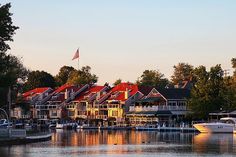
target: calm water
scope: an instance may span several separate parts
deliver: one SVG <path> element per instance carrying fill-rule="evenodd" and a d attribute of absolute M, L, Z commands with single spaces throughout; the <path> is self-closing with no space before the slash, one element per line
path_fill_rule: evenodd
<path fill-rule="evenodd" d="M 66 157 L 89 156 L 103 157 L 108 156 L 120 157 L 123 156 L 147 157 L 156 156 L 206 156 L 236 156 L 236 135 L 230 134 L 200 134 L 178 133 L 161 133 L 153 131 L 148 132 L 146 131 L 90 131 L 66 131 L 58 130 L 53 133 L 51 141 L 18 146 L 4 147 L 0 147 L 0 157 Z"/>

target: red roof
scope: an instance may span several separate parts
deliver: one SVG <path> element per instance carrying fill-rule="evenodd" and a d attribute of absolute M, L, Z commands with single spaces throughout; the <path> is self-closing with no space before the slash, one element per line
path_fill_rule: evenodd
<path fill-rule="evenodd" d="M 102 90 L 105 86 L 93 86 L 91 87 L 87 90 L 82 93 L 73 100 L 74 101 L 79 101 L 87 99 L 85 98 L 89 96 L 91 97 L 92 96 L 96 93 Z M 93 92 L 94 94 L 92 94 Z"/>
<path fill-rule="evenodd" d="M 67 91 L 72 92 L 73 89 L 73 92 L 77 92 L 82 86 L 73 86 L 68 84 L 64 84 L 66 85 L 63 85 L 55 90 L 53 95 L 52 96 L 49 101 L 57 101 L 61 102 L 65 101 L 65 92 Z"/>
<path fill-rule="evenodd" d="M 128 89 L 129 93 L 129 97 L 134 95 L 134 94 L 138 92 L 138 86 L 136 84 L 126 83 L 121 83 L 116 86 L 112 88 L 110 98 L 109 96 L 108 100 L 114 100 L 123 101 L 128 100 L 125 97 L 125 91 L 127 91 Z"/>
<path fill-rule="evenodd" d="M 50 88 L 51 87 L 43 87 L 39 88 L 36 88 L 27 92 L 23 93 L 23 97 L 25 98 L 29 96 L 33 97 L 34 96 L 38 94 L 40 94 L 44 92 Z"/>

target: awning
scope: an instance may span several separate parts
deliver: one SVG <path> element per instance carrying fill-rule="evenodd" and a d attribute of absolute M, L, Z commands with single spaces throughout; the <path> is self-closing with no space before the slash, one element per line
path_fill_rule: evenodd
<path fill-rule="evenodd" d="M 133 111 L 135 112 L 129 112 L 125 114 L 128 116 L 171 116 L 172 115 L 171 111 L 166 111 L 162 110 L 164 111 L 141 111 L 137 112 Z"/>
<path fill-rule="evenodd" d="M 161 98 L 157 97 L 150 97 L 148 98 L 139 100 L 139 101 L 136 102 L 138 103 L 145 103 L 156 102 L 161 100 Z"/>
<path fill-rule="evenodd" d="M 188 111 L 171 111 L 172 115 L 185 115 L 190 112 Z"/>

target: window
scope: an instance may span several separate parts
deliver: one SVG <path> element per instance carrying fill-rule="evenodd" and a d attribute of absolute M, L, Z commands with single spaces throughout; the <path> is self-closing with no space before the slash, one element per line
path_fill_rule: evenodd
<path fill-rule="evenodd" d="M 68 115 L 70 116 L 74 116 L 75 112 L 73 111 L 68 111 Z"/>
<path fill-rule="evenodd" d="M 51 116 L 57 116 L 57 111 L 52 111 Z"/>
<path fill-rule="evenodd" d="M 118 116 L 118 111 L 112 111 L 112 116 Z"/>

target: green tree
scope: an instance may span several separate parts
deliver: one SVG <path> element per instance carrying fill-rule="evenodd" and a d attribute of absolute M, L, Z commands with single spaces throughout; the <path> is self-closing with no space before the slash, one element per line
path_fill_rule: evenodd
<path fill-rule="evenodd" d="M 234 68 L 235 69 L 234 72 L 233 76 L 228 76 L 224 78 L 224 84 L 225 90 L 223 94 L 224 94 L 224 97 L 226 101 L 225 100 L 226 104 L 224 106 L 224 110 L 229 110 L 227 111 L 235 110 L 236 107 L 236 58 L 232 58 L 231 63 L 232 64 L 232 68 Z"/>
<path fill-rule="evenodd" d="M 113 86 L 115 86 L 121 83 L 122 82 L 122 78 L 121 80 L 120 78 L 116 80 L 113 84 Z"/>
<path fill-rule="evenodd" d="M 179 63 L 176 65 L 174 65 L 174 72 L 172 76 L 171 75 L 171 80 L 174 85 L 176 85 L 180 83 L 182 83 L 182 81 L 190 81 L 192 77 L 193 66 L 187 63 Z"/>
<path fill-rule="evenodd" d="M 223 71 L 220 65 L 216 65 L 215 67 L 211 67 L 210 71 L 208 72 L 206 71 L 206 67 L 202 66 L 195 68 L 193 72 L 193 79 L 194 85 L 191 91 L 191 97 L 189 100 L 189 106 L 193 112 L 194 116 L 194 117 L 201 118 L 207 118 L 209 113 L 211 112 L 218 111 L 225 105 L 225 100 L 223 94 L 224 88 Z"/>
<path fill-rule="evenodd" d="M 20 79 L 25 80 L 26 76 L 28 72 L 24 66 L 23 65 L 20 59 L 15 56 L 6 53 L 6 51 L 11 48 L 10 47 L 7 42 L 12 41 L 13 41 L 13 36 L 18 28 L 18 27 L 13 25 L 11 17 L 12 15 L 13 14 L 9 12 L 9 10 L 11 6 L 10 3 L 3 5 L 0 4 L 0 99 L 0 106 L 3 106 L 7 104 L 7 97 L 8 89 L 12 90 L 12 97 L 14 102 L 16 97 L 17 91 L 18 81 L 16 80 Z"/>
<path fill-rule="evenodd" d="M 73 67 L 69 66 L 64 66 L 62 67 L 61 67 L 59 72 L 56 76 L 55 79 L 58 87 L 59 86 L 60 86 L 66 83 L 67 83 L 67 81 L 71 72 L 75 70 Z"/>
<path fill-rule="evenodd" d="M 76 85 L 89 84 L 93 84 L 97 82 L 98 78 L 95 74 L 91 74 L 91 67 L 89 66 L 85 66 L 80 69 L 82 70 L 74 70 L 71 72 L 67 81 L 67 83 Z"/>
<path fill-rule="evenodd" d="M 13 25 L 12 18 L 11 19 L 12 13 L 9 12 L 11 5 L 12 4 L 8 3 L 4 5 L 1 5 L 0 3 L 0 51 L 2 52 L 6 52 L 11 47 L 5 42 L 12 41 L 13 41 L 13 35 L 15 34 L 15 30 L 19 29 L 18 28 L 18 27 Z"/>
<path fill-rule="evenodd" d="M 138 86 L 139 85 L 148 86 L 154 86 L 158 88 L 165 88 L 169 83 L 168 79 L 164 78 L 164 75 L 163 74 L 158 71 L 160 70 L 145 70 L 141 76 L 137 81 Z"/>
<path fill-rule="evenodd" d="M 25 85 L 25 91 L 28 90 L 29 90 L 40 87 L 50 87 L 54 88 L 55 86 L 55 81 L 54 77 L 50 74 L 44 71 L 40 71 L 36 70 L 38 71 L 33 71 L 29 73 L 27 81 Z"/>

